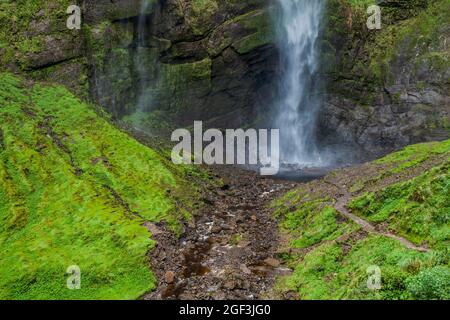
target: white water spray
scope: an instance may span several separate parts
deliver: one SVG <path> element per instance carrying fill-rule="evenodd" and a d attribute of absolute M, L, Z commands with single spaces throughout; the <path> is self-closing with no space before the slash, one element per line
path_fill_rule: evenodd
<path fill-rule="evenodd" d="M 281 150 L 283 162 L 308 166 L 319 166 L 324 165 L 316 145 L 315 136 L 315 131 L 317 115 L 321 105 L 321 101 L 317 94 L 318 88 L 316 81 L 319 68 L 319 54 L 318 43 L 323 15 L 325 0 L 278 0 L 279 10 L 277 21 L 278 44 L 281 57 L 281 76 L 279 86 L 280 97 L 277 103 L 275 126 L 280 129 L 281 137 Z"/>

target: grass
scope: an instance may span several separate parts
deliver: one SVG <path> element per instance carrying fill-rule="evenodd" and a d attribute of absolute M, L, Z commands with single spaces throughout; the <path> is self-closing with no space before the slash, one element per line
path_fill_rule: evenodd
<path fill-rule="evenodd" d="M 356 213 L 375 223 L 386 222 L 390 229 L 417 244 L 426 243 L 432 247 L 448 247 L 450 239 L 450 161 L 447 160 L 444 164 L 408 181 L 392 185 L 377 192 L 367 193 L 353 200 L 349 206 Z"/>
<path fill-rule="evenodd" d="M 401 244 L 394 240 L 379 236 L 370 236 L 362 240 L 355 242 L 349 252 L 345 252 L 343 247 L 340 243 L 332 242 L 325 243 L 307 253 L 300 262 L 295 261 L 291 264 L 295 271 L 291 276 L 281 279 L 278 283 L 278 290 L 287 291 L 292 290 L 298 292 L 300 299 L 304 300 L 319 299 L 349 299 L 353 300 L 382 299 L 443 298 L 448 297 L 449 277 L 448 257 L 444 257 L 431 253 L 421 253 L 404 248 Z M 426 274 L 435 269 L 439 269 L 438 280 L 438 296 L 421 296 L 425 290 L 422 287 L 424 282 L 420 275 L 424 273 Z M 381 290 L 372 290 L 368 288 L 367 283 L 371 274 L 367 271 L 370 266 L 375 266 L 381 269 Z M 418 282 L 415 289 L 411 283 Z"/>
<path fill-rule="evenodd" d="M 448 299 L 450 290 L 450 262 L 449 257 L 450 223 L 450 156 L 450 145 L 448 141 L 414 145 L 362 167 L 358 173 L 351 172 L 351 181 L 362 181 L 369 176 L 377 176 L 378 191 L 364 191 L 368 187 L 374 188 L 374 184 L 362 184 L 357 196 L 350 200 L 349 209 L 375 225 L 382 223 L 386 229 L 419 245 L 427 245 L 432 249 L 428 254 L 406 248 L 399 241 L 375 234 L 367 234 L 352 222 L 341 217 L 333 207 L 335 200 L 332 191 L 327 183 L 319 181 L 304 185 L 274 202 L 275 213 L 280 221 L 280 226 L 289 242 L 281 255 L 294 271 L 293 275 L 278 279 L 277 290 L 281 292 L 295 291 L 301 299 Z M 381 290 L 370 290 L 367 285 L 370 275 L 367 271 L 373 265 L 381 270 Z M 330 174 L 330 179 L 345 178 L 346 169 Z M 418 166 L 426 163 L 424 171 L 417 170 Z M 398 177 L 398 181 L 391 178 Z"/>
<path fill-rule="evenodd" d="M 374 162 L 377 164 L 382 164 L 395 165 L 394 169 L 391 170 L 392 173 L 398 173 L 406 169 L 411 168 L 427 160 L 432 156 L 447 153 L 450 151 L 450 140 L 442 142 L 438 142 L 426 143 L 411 145 L 406 147 L 402 150 L 398 152 L 393 153 Z"/>
<path fill-rule="evenodd" d="M 323 198 L 312 202 L 307 202 L 297 207 L 295 211 L 286 214 L 281 225 L 284 231 L 290 233 L 292 240 L 290 245 L 294 248 L 307 248 L 324 241 L 334 240 L 348 232 L 356 229 L 356 225 L 349 223 L 345 223 L 338 221 L 339 215 L 335 209 L 327 205 Z"/>
<path fill-rule="evenodd" d="M 406 174 L 407 175 L 410 170 L 416 169 L 428 161 L 440 157 L 445 157 L 445 154 L 450 153 L 450 140 L 439 142 L 422 143 L 408 146 L 402 150 L 390 154 L 380 159 L 373 162 L 371 166 L 377 168 L 374 171 L 375 175 L 371 174 L 360 176 L 352 183 L 351 192 L 359 193 L 368 186 L 379 183 L 390 177 L 399 177 Z"/>
<path fill-rule="evenodd" d="M 176 233 L 181 227 L 180 220 L 189 218 L 190 198 L 195 192 L 195 187 L 186 188 L 186 167 L 176 167 L 158 153 L 144 146 L 117 129 L 61 86 L 27 86 L 19 79 L 9 74 L 0 74 L 0 299 L 134 299 L 155 288 L 156 279 L 149 269 L 147 253 L 155 245 L 149 232 L 143 225 L 143 221 L 166 222 Z M 66 285 L 66 268 L 77 264 L 81 269 L 81 290 L 67 290 Z"/>

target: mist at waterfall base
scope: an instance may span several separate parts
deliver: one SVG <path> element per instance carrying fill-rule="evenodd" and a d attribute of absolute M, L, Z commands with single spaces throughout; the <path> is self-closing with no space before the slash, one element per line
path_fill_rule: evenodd
<path fill-rule="evenodd" d="M 278 97 L 275 101 L 273 111 L 273 119 L 272 127 L 280 129 L 280 145 L 282 162 L 280 175 L 285 178 L 312 174 L 313 177 L 322 175 L 327 169 L 335 166 L 335 152 L 320 146 L 316 138 L 317 120 L 322 104 L 323 86 L 319 76 L 320 68 L 320 50 L 319 46 L 324 17 L 323 17 L 326 0 L 277 0 L 274 16 L 280 62 L 278 78 Z"/>

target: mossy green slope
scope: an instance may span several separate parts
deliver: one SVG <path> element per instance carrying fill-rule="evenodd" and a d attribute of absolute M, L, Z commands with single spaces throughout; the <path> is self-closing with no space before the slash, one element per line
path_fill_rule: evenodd
<path fill-rule="evenodd" d="M 140 144 L 99 116 L 87 105 L 81 102 L 63 87 L 38 85 L 29 86 L 23 81 L 9 74 L 0 74 L 0 299 L 134 299 L 154 288 L 156 280 L 149 268 L 147 253 L 154 245 L 149 232 L 142 224 L 146 221 L 164 221 L 175 231 L 180 230 L 180 219 L 188 217 L 189 200 L 195 191 L 195 187 L 186 188 L 184 168 L 176 167 L 155 151 Z M 69 290 L 66 286 L 66 268 L 74 264 L 81 268 L 81 290 Z"/>
<path fill-rule="evenodd" d="M 285 239 L 282 257 L 296 271 L 290 276 L 280 279 L 277 289 L 282 292 L 295 291 L 300 299 L 450 299 L 450 261 L 449 257 L 450 231 L 450 140 L 446 141 L 413 145 L 372 163 L 333 172 L 322 180 L 309 183 L 288 194 L 274 204 L 277 215 L 282 221 L 281 226 Z M 352 212 L 370 222 L 379 232 L 368 233 L 355 223 L 342 216 L 334 207 L 338 198 L 342 198 L 342 188 L 348 189 L 350 196 L 347 206 Z M 372 265 L 381 269 L 381 290 L 370 290 L 367 285 L 370 275 L 366 272 Z M 384 236 L 382 232 L 388 232 L 402 237 L 417 245 L 428 247 L 430 252 L 421 252 L 408 248 L 395 239 Z"/>

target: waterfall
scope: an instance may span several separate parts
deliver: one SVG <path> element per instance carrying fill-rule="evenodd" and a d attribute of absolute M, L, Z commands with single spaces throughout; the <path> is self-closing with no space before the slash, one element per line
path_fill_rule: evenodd
<path fill-rule="evenodd" d="M 148 10 L 150 5 L 149 1 L 143 0 L 141 4 L 140 12 L 138 20 L 137 31 L 137 41 L 139 46 L 143 46 L 145 44 L 146 28 L 146 14 Z"/>
<path fill-rule="evenodd" d="M 148 10 L 150 5 L 151 5 L 149 1 L 143 0 L 141 4 L 140 13 L 138 20 L 137 29 L 137 47 L 135 57 L 135 68 L 139 77 L 140 94 L 139 95 L 137 105 L 137 111 L 141 112 L 145 110 L 151 102 L 151 96 L 147 93 L 146 82 L 145 80 L 149 71 L 144 67 L 146 66 L 145 61 L 146 57 L 145 56 L 147 52 L 145 49 L 147 40 L 146 38 L 147 32 L 147 18 L 146 14 Z"/>
<path fill-rule="evenodd" d="M 281 157 L 283 162 L 308 166 L 321 166 L 323 162 L 316 144 L 315 131 L 317 115 L 321 106 L 321 100 L 318 94 L 319 88 L 317 81 L 317 76 L 319 69 L 319 54 L 318 43 L 323 15 L 325 0 L 277 0 L 278 7 L 277 26 L 277 34 L 280 59 L 279 99 L 277 99 L 275 126 L 280 129 L 281 140 Z"/>

